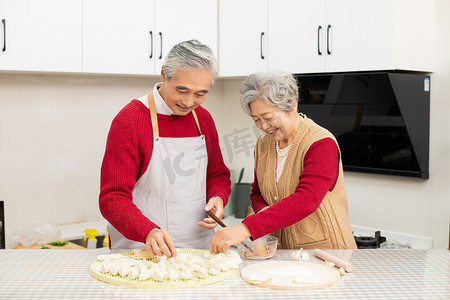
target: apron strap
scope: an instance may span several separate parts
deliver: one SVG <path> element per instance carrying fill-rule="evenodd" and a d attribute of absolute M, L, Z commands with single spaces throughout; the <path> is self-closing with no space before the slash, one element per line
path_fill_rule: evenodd
<path fill-rule="evenodd" d="M 153 91 L 151 91 L 148 95 L 148 101 L 151 118 L 152 125 L 153 131 L 153 137 L 159 137 L 159 131 L 157 119 L 157 115 L 156 110 L 155 103 L 153 95 Z"/>
<path fill-rule="evenodd" d="M 158 126 L 156 108 L 154 99 L 153 95 L 153 91 L 151 91 L 148 95 L 148 101 L 151 118 L 152 125 L 153 131 L 153 136 L 155 137 L 159 137 L 159 130 Z M 200 134 L 201 136 L 202 134 L 200 126 L 197 115 L 195 111 L 196 110 L 192 110 L 192 113 L 197 127 Z"/>
<path fill-rule="evenodd" d="M 192 110 L 192 113 L 196 123 L 198 130 L 200 134 L 201 136 L 202 134 L 200 127 L 200 126 L 197 115 L 195 111 L 196 110 Z"/>

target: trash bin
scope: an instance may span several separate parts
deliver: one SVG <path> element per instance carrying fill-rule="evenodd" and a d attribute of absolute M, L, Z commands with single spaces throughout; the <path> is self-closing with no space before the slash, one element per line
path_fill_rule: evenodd
<path fill-rule="evenodd" d="M 248 208 L 250 205 L 250 200 L 251 184 L 249 183 L 241 183 L 244 171 L 244 168 L 242 168 L 240 173 L 238 182 L 234 185 L 234 206 L 235 218 L 241 218 L 241 219 L 246 217 Z"/>
<path fill-rule="evenodd" d="M 234 185 L 232 181 L 231 186 L 231 192 L 229 197 L 228 202 L 224 209 L 224 215 L 227 216 L 232 216 L 234 213 Z M 232 170 L 230 170 L 230 178 L 232 178 Z"/>
<path fill-rule="evenodd" d="M 246 217 L 248 208 L 250 205 L 250 197 L 251 187 L 250 183 L 238 183 L 234 185 L 235 193 L 234 197 L 235 203 L 235 218 L 241 218 L 241 219 Z"/>

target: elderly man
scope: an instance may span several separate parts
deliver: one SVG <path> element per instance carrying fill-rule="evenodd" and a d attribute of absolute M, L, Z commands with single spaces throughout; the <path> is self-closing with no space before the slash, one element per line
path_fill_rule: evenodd
<path fill-rule="evenodd" d="M 205 210 L 211 209 L 221 218 L 230 192 L 230 173 L 224 163 L 219 145 L 218 136 L 214 122 L 208 111 L 200 106 L 204 101 L 217 75 L 217 62 L 210 48 L 195 40 L 191 40 L 175 45 L 166 57 L 161 72 L 161 82 L 157 83 L 149 94 L 133 100 L 122 109 L 113 120 L 108 136 L 106 148 L 101 170 L 101 187 L 99 202 L 101 213 L 109 221 L 108 228 L 111 250 L 139 249 L 145 247 L 153 255 L 172 257 L 177 255 L 176 247 L 208 249 L 210 240 L 214 232 L 215 221 L 207 217 Z"/>

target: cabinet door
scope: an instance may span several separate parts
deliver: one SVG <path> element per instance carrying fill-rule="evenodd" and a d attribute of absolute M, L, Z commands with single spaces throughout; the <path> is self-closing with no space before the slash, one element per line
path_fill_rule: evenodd
<path fill-rule="evenodd" d="M 83 71 L 94 73 L 138 74 L 151 75 L 155 74 L 154 64 L 155 56 L 154 7 L 154 2 L 151 0 L 121 0 L 117 1 L 101 0 L 84 0 L 83 5 Z"/>
<path fill-rule="evenodd" d="M 269 24 L 268 35 L 269 33 L 269 60 L 268 65 L 269 69 L 279 69 L 293 73 L 299 73 L 322 72 L 325 70 L 326 41 L 325 14 L 325 0 L 269 0 L 268 12 Z"/>
<path fill-rule="evenodd" d="M 326 14 L 326 27 L 331 26 L 329 29 L 330 50 L 331 54 L 327 54 L 326 67 L 326 71 L 330 72 L 339 71 L 350 71 L 391 69 L 393 65 L 393 0 L 380 0 L 372 1 L 350 0 L 333 0 L 327 1 Z"/>
<path fill-rule="evenodd" d="M 246 76 L 254 72 L 267 70 L 267 38 L 267 0 L 220 0 L 219 7 L 219 66 L 221 76 Z"/>
<path fill-rule="evenodd" d="M 165 57 L 174 45 L 186 40 L 195 39 L 209 46 L 213 52 L 217 55 L 217 1 L 207 0 L 156 0 L 155 13 L 155 38 L 156 72 L 159 74 L 164 61 Z"/>
<path fill-rule="evenodd" d="M 74 72 L 81 72 L 81 0 L 43 0 L 37 1 L 15 0 L 1 0 L 0 5 L 0 21 L 5 20 L 6 29 L 1 23 L 0 52 L 0 70 L 29 71 Z M 6 30 L 6 41 L 4 41 L 4 30 Z"/>

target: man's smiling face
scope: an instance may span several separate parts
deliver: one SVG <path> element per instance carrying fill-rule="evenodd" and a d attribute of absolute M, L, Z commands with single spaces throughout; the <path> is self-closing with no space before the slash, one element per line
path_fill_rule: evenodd
<path fill-rule="evenodd" d="M 163 74 L 161 76 L 163 84 L 159 89 L 159 93 L 175 115 L 186 115 L 204 102 L 209 91 L 214 76 L 209 71 L 198 69 L 189 69 L 187 70 L 178 70 L 175 75 L 169 79 Z"/>

